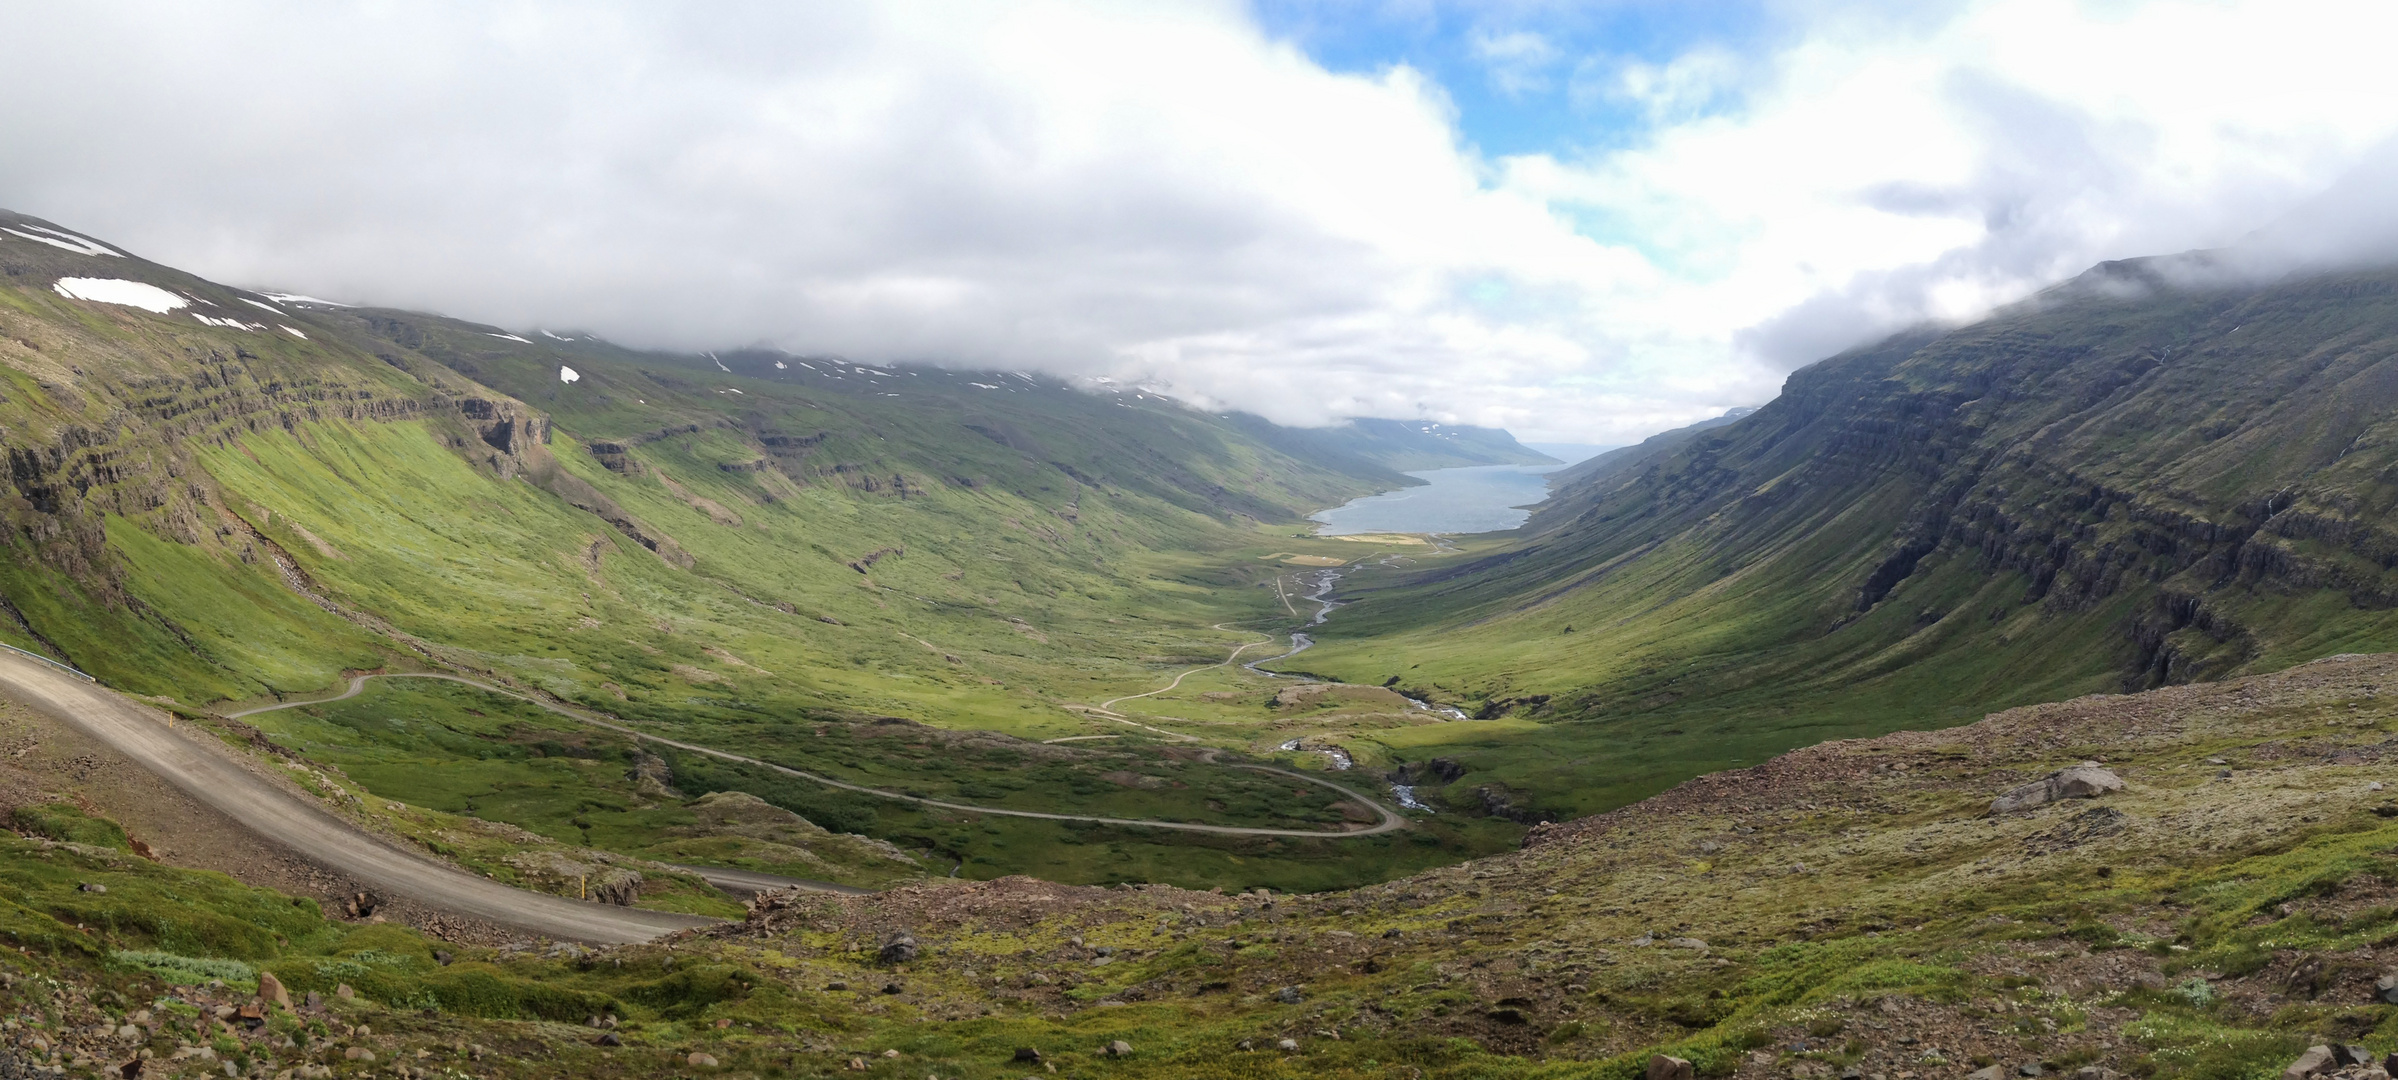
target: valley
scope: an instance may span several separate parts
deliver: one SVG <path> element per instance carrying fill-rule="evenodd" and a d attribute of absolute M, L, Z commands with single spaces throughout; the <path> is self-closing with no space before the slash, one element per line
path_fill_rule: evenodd
<path fill-rule="evenodd" d="M 1499 431 L 1383 421 L 1297 430 L 1115 384 L 750 350 L 689 354 L 238 290 L 121 254 L 0 239 L 0 439 L 10 454 L 0 588 L 6 812 L 0 965 L 27 1008 L 173 1053 L 159 1070 L 322 1068 L 334 1043 L 474 1075 L 1022 1075 L 1638 1076 L 1663 1052 L 1710 1076 L 1948 1076 L 2007 1062 L 2177 1077 L 2246 1076 L 2319 1036 L 2390 1042 L 2398 1015 L 2361 990 L 2390 965 L 2382 782 L 2394 609 L 2398 276 L 2376 269 L 2194 288 L 2162 261 L 2111 264 L 1973 325 L 1912 331 L 1799 370 L 1777 400 L 1563 467 Z M 1549 479 L 1548 499 L 1507 532 L 1413 531 L 1339 515 L 1442 488 L 1446 469 Z M 2094 803 L 1993 810 L 1992 798 L 2085 761 L 2123 782 Z M 239 1031 L 158 1021 L 275 986 L 316 996 Z M 59 1032 L 61 1067 L 116 1050 Z"/>
<path fill-rule="evenodd" d="M 71 298 L 16 293 L 15 347 L 49 405 L 28 417 L 55 442 L 19 455 L 21 537 L 81 535 L 72 547 L 21 547 L 1 635 L 204 722 L 220 713 L 256 726 L 276 748 L 349 770 L 368 793 L 429 815 L 490 815 L 554 842 L 640 856 L 666 831 L 674 857 L 864 886 L 918 873 L 1311 889 L 1352 884 L 1512 844 L 1516 823 L 1458 820 L 1392 836 L 1393 810 L 1274 767 L 1321 765 L 1320 754 L 1290 751 L 1269 675 L 1234 667 L 1208 675 L 1205 706 L 1159 715 L 1146 695 L 1290 618 L 1300 575 L 1383 548 L 1307 536 L 1300 512 L 1408 479 L 1391 467 L 1539 459 L 1501 434 L 1366 427 L 1348 443 L 1190 411 L 1139 391 L 1093 393 L 1014 374 L 875 368 L 761 353 L 670 357 L 556 333 L 529 340 L 426 315 L 296 306 L 279 314 L 306 330 L 271 343 L 213 326 L 161 335 L 129 325 L 49 322 Z M 797 847 L 711 832 L 616 774 L 652 767 L 658 790 L 749 792 L 834 831 Z M 345 702 L 260 711 L 372 672 L 452 674 L 492 691 L 375 688 Z M 117 375 L 40 389 L 44 354 L 102 343 L 132 357 Z M 847 833 L 898 847 L 900 862 L 837 851 Z M 258 302 L 154 268 L 159 280 L 204 298 Z M 103 411 L 131 407 L 150 427 L 95 427 Z M 718 762 L 633 736 L 742 754 Z M 563 710 L 608 716 L 610 728 L 580 731 Z"/>

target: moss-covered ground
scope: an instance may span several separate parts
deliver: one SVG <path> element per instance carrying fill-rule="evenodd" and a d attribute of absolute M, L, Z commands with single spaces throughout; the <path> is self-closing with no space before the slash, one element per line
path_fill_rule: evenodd
<path fill-rule="evenodd" d="M 2267 1078 L 2310 1041 L 2398 1048 L 2398 1008 L 2378 1001 L 2372 980 L 2398 963 L 2398 803 L 2380 789 L 2398 657 L 2311 663 L 2275 677 L 2017 710 L 1961 730 L 1819 746 L 1539 836 L 1529 850 L 1350 891 L 1305 896 L 1055 885 L 1023 879 L 913 884 L 875 897 L 783 896 L 759 905 L 747 922 L 660 943 L 598 951 L 453 947 L 396 927 L 326 920 L 314 906 L 209 875 L 155 866 L 110 845 L 117 831 L 66 806 L 37 808 L 0 847 L 10 901 L 0 912 L 17 1047 L 37 1033 L 70 1060 L 98 1019 L 169 1018 L 138 1040 L 161 1054 L 206 1040 L 221 1057 L 282 1067 L 323 1060 L 343 1075 L 376 1071 L 343 1050 L 488 1076 L 863 1075 L 989 1079 L 1024 1075 L 1019 1048 L 1069 1076 L 1632 1077 L 1656 1051 L 1688 1057 L 1705 1076 L 1779 1077 L 1812 1070 L 1955 1075 L 1986 1065 L 2099 1066 L 2137 1077 Z M 2051 767 L 2099 758 L 2128 782 L 2120 793 L 1987 818 L 1992 795 Z M 327 1003 L 198 1040 L 191 1008 L 242 996 L 259 969 Z M 156 1061 L 169 1077 L 215 1065 Z M 895 957 L 883 948 L 904 933 L 916 951 Z"/>

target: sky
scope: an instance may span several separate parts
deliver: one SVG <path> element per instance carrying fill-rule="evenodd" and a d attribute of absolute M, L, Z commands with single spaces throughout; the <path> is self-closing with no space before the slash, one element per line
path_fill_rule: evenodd
<path fill-rule="evenodd" d="M 2103 260 L 2231 244 L 2279 220 L 2338 235 L 2352 211 L 2320 201 L 2329 189 L 2389 214 L 2373 162 L 2388 160 L 2398 106 L 2383 77 L 2398 6 L 2325 0 L 1796 2 L 1198 0 L 830 3 L 0 2 L 12 77 L 0 132 L 0 203 L 221 281 L 680 350 L 768 345 L 804 354 L 1106 377 L 1293 424 L 1379 415 L 1505 427 L 1526 439 L 1614 444 L 1772 398 L 1792 369 L 1912 323 L 1969 320 Z"/>

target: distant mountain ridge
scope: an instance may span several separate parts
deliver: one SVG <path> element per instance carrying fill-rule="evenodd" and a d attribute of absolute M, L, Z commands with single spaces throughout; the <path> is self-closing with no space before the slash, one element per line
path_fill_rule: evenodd
<path fill-rule="evenodd" d="M 1431 421 L 1360 418 L 1321 428 L 1286 428 L 1250 414 L 1234 414 L 1228 418 L 1261 441 L 1294 455 L 1360 472 L 1360 465 L 1398 474 L 1433 469 L 1486 465 L 1555 463 L 1557 459 L 1521 444 L 1506 430 L 1446 424 Z M 1400 483 L 1411 485 L 1421 482 L 1401 475 Z"/>

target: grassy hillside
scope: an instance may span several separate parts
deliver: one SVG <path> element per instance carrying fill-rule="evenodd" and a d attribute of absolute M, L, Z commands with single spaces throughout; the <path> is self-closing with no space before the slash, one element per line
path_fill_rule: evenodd
<path fill-rule="evenodd" d="M 1359 545 L 1295 538 L 1301 515 L 1405 479 L 1357 456 L 1312 462 L 1271 446 L 1248 420 L 1208 415 L 1138 391 L 1091 393 L 1023 375 L 868 367 L 754 353 L 721 358 L 638 353 L 583 337 L 523 336 L 431 316 L 272 301 L 128 257 L 75 253 L 0 233 L 0 439 L 10 448 L 9 557 L 0 561 L 0 640 L 80 666 L 114 686 L 196 707 L 332 690 L 345 670 L 453 670 L 828 775 L 989 805 L 1243 825 L 1344 827 L 1318 791 L 1247 792 L 1235 762 L 1275 756 L 1261 729 L 1184 733 L 1089 709 L 1215 662 L 1290 614 L 1274 583 L 1318 549 L 1360 554 Z M 1330 843 L 1118 835 L 1015 820 L 976 821 L 855 799 L 810 805 L 975 877 L 1034 869 L 1075 880 L 1145 879 L 1323 888 L 1504 845 L 1515 826 L 1439 822 L 1426 835 Z M 279 713 L 268 727 L 359 774 L 374 793 L 450 810 L 459 797 L 410 781 L 427 747 L 409 740 L 331 740 Z M 183 305 L 162 311 L 64 296 L 53 282 L 101 276 L 167 290 Z M 894 722 L 995 734 L 981 752 L 859 735 Z M 474 783 L 544 789 L 543 762 L 516 753 Z M 554 835 L 558 815 L 526 806 L 512 823 Z M 1223 766 L 1187 761 L 1184 744 L 1231 751 Z M 448 723 L 460 750 L 495 734 Z M 1026 760 L 1051 764 L 1028 786 Z"/>
<path fill-rule="evenodd" d="M 1064 886 L 1026 879 L 911 884 L 872 897 L 769 893 L 735 923 L 657 943 L 599 950 L 443 939 L 323 914 L 316 903 L 142 860 L 118 826 L 60 801 L 15 807 L 16 835 L 1 836 L 0 1001 L 15 1019 L 0 1064 L 60 1064 L 79 1076 L 150 1050 L 143 1076 L 191 1077 L 321 1067 L 345 1077 L 405 1068 L 493 1077 L 726 1075 L 1006 1078 L 1043 1074 L 1208 1080 L 1238 1077 L 1630 1080 L 1658 1053 L 1682 1057 L 1706 1077 L 1959 1076 L 1984 1068 L 2181 1080 L 2265 1080 L 2314 1043 L 2398 1048 L 2398 1008 L 2379 999 L 2374 980 L 2392 967 L 2398 806 L 2378 787 L 2394 722 L 2386 697 L 2398 663 L 2386 656 L 2311 664 L 2277 675 L 2016 710 L 1962 730 L 1825 745 L 1701 782 L 1601 818 L 1538 832 L 1527 849 L 1378 886 L 1313 896 Z M 2121 777 L 2121 790 L 1993 816 L 1992 797 L 2093 756 Z M 254 1004 L 259 1023 L 207 1024 L 203 1012 Z M 258 1002 L 260 971 L 290 988 L 293 1007 Z"/>
<path fill-rule="evenodd" d="M 1907 334 L 1800 370 L 1773 404 L 1628 469 L 1596 470 L 1562 487 L 1517 540 L 1482 546 L 1438 567 L 1355 575 L 1342 586 L 1351 599 L 1306 665 L 1356 682 L 1385 682 L 1483 714 L 1538 721 L 1538 726 L 1478 734 L 1459 726 L 1445 752 L 1469 770 L 1450 790 L 1472 803 L 1493 783 L 1508 800 L 1567 815 L 1614 807 L 1705 771 L 1745 765 L 1820 739 L 1962 722 L 2009 704 L 2278 668 L 2319 655 L 2398 647 L 2398 540 L 2389 512 L 2398 495 L 2398 273 L 2352 272 L 2234 289 L 2176 289 L 2154 263 L 2113 264 L 1973 326 Z"/>

